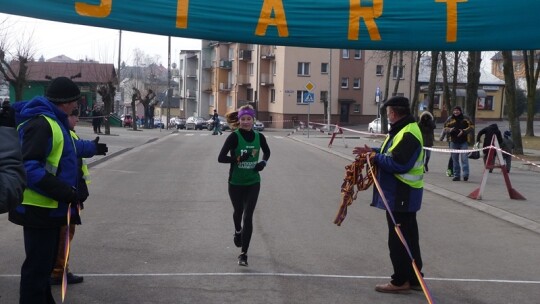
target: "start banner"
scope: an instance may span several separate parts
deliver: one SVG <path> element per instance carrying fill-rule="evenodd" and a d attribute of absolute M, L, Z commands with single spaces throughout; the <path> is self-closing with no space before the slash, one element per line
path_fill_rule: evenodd
<path fill-rule="evenodd" d="M 153 0 L 149 1 L 133 0 L 0 0 L 0 12 L 42 19 L 85 25 L 178 37 L 259 44 L 351 49 L 404 50 L 505 50 L 540 49 L 540 31 L 536 22 L 536 15 L 540 10 L 540 1 L 532 0 L 309 0 Z"/>

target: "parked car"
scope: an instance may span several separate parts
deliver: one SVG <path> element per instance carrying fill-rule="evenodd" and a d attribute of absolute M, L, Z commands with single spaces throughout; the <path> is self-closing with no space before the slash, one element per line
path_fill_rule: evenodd
<path fill-rule="evenodd" d="M 201 117 L 197 117 L 191 116 L 192 117 L 188 117 L 186 121 L 186 130 L 191 130 L 189 129 L 198 130 L 202 130 L 206 128 L 206 121 L 205 119 Z"/>
<path fill-rule="evenodd" d="M 225 117 L 221 116 L 218 116 L 220 125 L 222 131 L 226 130 L 230 128 Z M 214 122 L 212 118 L 210 118 L 210 119 L 206 121 L 208 130 L 211 131 L 214 129 Z"/>
<path fill-rule="evenodd" d="M 380 118 L 377 118 L 370 122 L 368 126 L 368 131 L 371 133 L 381 133 L 381 129 Z M 390 129 L 390 125 L 388 122 L 388 130 Z"/>
<path fill-rule="evenodd" d="M 161 120 L 161 119 L 158 118 L 154 118 L 154 128 L 159 128 L 164 129 L 165 125 L 164 124 Z"/>
<path fill-rule="evenodd" d="M 174 118 L 171 118 L 170 123 L 171 127 L 173 126 L 177 128 L 175 129 L 185 129 L 186 127 L 186 119 L 178 117 L 173 117 Z"/>
<path fill-rule="evenodd" d="M 256 120 L 253 126 L 253 129 L 257 131 L 264 131 L 265 125 L 264 127 L 264 123 L 258 120 Z"/>
<path fill-rule="evenodd" d="M 133 119 L 131 115 L 127 114 L 128 115 L 122 115 L 121 119 L 123 128 L 124 127 L 132 127 L 133 121 Z"/>

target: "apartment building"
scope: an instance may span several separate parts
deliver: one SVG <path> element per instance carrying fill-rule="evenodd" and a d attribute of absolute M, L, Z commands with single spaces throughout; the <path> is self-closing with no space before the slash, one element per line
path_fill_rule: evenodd
<path fill-rule="evenodd" d="M 180 98 L 179 112 L 182 117 L 197 116 L 207 117 L 206 112 L 201 110 L 200 94 L 201 90 L 201 85 L 200 81 L 201 75 L 201 50 L 182 50 L 179 57 L 178 76 L 178 91 L 177 93 Z"/>
<path fill-rule="evenodd" d="M 184 81 L 180 81 L 180 95 L 185 96 L 187 116 L 196 114 L 206 118 L 215 108 L 221 116 L 246 104 L 252 105 L 256 110 L 258 119 L 264 121 L 267 127 L 280 128 L 291 128 L 299 121 L 308 121 L 308 115 L 311 122 L 326 123 L 330 107 L 331 123 L 344 125 L 366 123 L 378 115 L 377 90 L 381 93 L 380 97 L 382 102 L 385 83 L 386 68 L 388 64 L 388 52 L 383 52 L 356 50 L 307 48 L 246 44 L 203 40 L 200 54 L 193 51 L 182 51 L 187 54 L 180 64 L 180 75 L 193 75 L 192 79 L 186 76 Z M 389 95 L 392 93 L 395 83 L 399 80 L 398 95 L 406 96 L 410 98 L 414 87 L 413 69 L 415 52 L 404 52 L 403 58 L 396 56 L 392 61 Z M 198 63 L 200 73 L 183 73 L 182 67 L 189 64 L 191 59 L 193 69 Z M 312 93 L 313 103 L 306 99 L 308 91 Z"/>

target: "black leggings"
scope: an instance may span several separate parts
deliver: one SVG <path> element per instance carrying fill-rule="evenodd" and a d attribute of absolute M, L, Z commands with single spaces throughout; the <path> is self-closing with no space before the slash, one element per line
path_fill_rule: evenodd
<path fill-rule="evenodd" d="M 246 186 L 232 185 L 230 183 L 228 189 L 230 198 L 234 209 L 233 216 L 235 231 L 242 231 L 242 252 L 247 253 L 253 230 L 253 224 L 252 220 L 254 211 L 256 206 L 260 189 L 260 182 L 255 184 Z M 241 224 L 243 219 L 243 225 Z"/>

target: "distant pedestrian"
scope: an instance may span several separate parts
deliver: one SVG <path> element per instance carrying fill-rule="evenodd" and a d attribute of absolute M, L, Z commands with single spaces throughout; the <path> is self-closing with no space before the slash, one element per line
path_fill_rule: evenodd
<path fill-rule="evenodd" d="M 449 158 L 447 165 L 446 176 L 449 177 L 453 177 L 453 163 L 452 156 L 450 153 Z M 439 139 L 440 141 L 444 141 L 446 139 L 449 149 L 450 147 L 450 139 L 449 132 L 447 132 L 445 128 L 443 128 L 440 134 L 440 138 Z"/>
<path fill-rule="evenodd" d="M 511 131 L 507 130 L 506 130 L 503 135 L 503 142 L 501 146 L 502 150 L 510 154 L 503 153 L 503 158 L 504 158 L 508 174 L 510 171 L 513 151 L 515 147 L 512 137 Z"/>
<path fill-rule="evenodd" d="M 453 113 L 445 123 L 444 126 L 449 133 L 451 142 L 450 147 L 454 150 L 468 150 L 468 145 L 467 139 L 468 137 L 468 133 L 474 130 L 474 125 L 470 119 L 464 115 L 461 106 L 454 106 Z M 454 176 L 453 181 L 460 181 L 462 175 L 464 181 L 468 181 L 469 177 L 469 162 L 467 153 L 461 153 L 457 152 L 452 154 L 453 162 L 453 172 Z"/>
<path fill-rule="evenodd" d="M 214 109 L 214 113 L 212 117 L 213 123 L 213 135 L 217 135 L 218 133 L 221 135 L 222 135 L 221 126 L 219 116 L 217 112 L 218 111 Z"/>
<path fill-rule="evenodd" d="M 100 134 L 102 133 L 100 127 L 101 129 L 102 119 L 102 112 L 98 106 L 96 105 L 95 104 L 92 113 L 92 121 L 93 129 L 95 134 Z"/>
<path fill-rule="evenodd" d="M 270 156 L 270 149 L 263 134 L 253 130 L 253 125 L 255 121 L 255 111 L 250 105 L 241 107 L 238 111 L 227 114 L 229 124 L 234 131 L 228 136 L 219 154 L 218 159 L 218 163 L 230 163 L 230 167 L 228 181 L 228 191 L 233 207 L 233 220 L 235 228 L 233 240 L 236 247 L 241 247 L 241 252 L 238 258 L 238 264 L 242 266 L 248 266 L 247 255 L 253 230 L 253 216 L 257 202 L 260 189 L 260 176 L 259 172 L 264 169 Z M 262 160 L 259 161 L 260 153 L 261 148 L 263 153 Z"/>
<path fill-rule="evenodd" d="M 424 111 L 420 115 L 418 124 L 423 138 L 424 147 L 433 147 L 434 141 L 434 131 L 436 127 L 433 116 L 430 112 Z M 424 149 L 424 171 L 427 172 L 429 171 L 428 163 L 429 163 L 431 152 L 432 151 L 428 149 Z"/>

